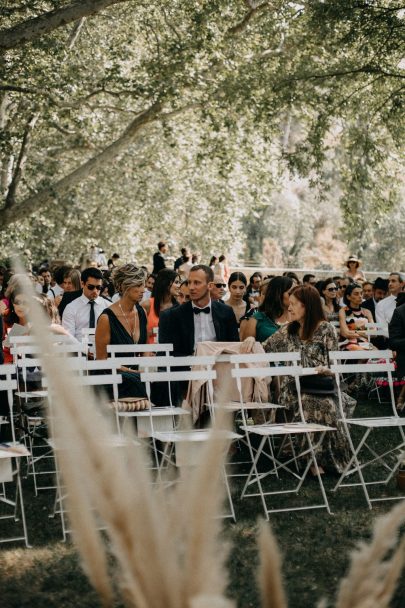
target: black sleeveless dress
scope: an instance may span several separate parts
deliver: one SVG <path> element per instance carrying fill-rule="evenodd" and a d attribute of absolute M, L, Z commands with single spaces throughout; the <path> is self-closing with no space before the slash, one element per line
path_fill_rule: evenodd
<path fill-rule="evenodd" d="M 118 385 L 119 398 L 130 397 L 147 397 L 145 386 L 141 381 L 139 373 L 119 372 L 122 376 L 122 383 Z M 111 337 L 110 342 L 111 345 L 120 345 L 135 344 L 134 340 L 114 313 L 107 307 L 100 315 L 107 315 L 109 320 Z M 138 344 L 146 344 L 147 334 L 147 319 L 144 309 L 138 304 L 136 304 L 136 309 L 138 313 L 140 333 Z M 128 353 L 116 353 L 116 357 L 123 356 L 128 356 Z M 137 367 L 128 365 L 126 367 L 137 370 Z"/>

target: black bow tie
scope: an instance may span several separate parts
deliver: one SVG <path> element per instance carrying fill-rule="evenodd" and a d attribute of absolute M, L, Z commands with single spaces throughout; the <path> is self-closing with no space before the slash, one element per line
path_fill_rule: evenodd
<path fill-rule="evenodd" d="M 198 314 L 202 313 L 209 314 L 210 312 L 210 307 L 208 306 L 204 308 L 200 308 L 194 307 L 193 306 L 194 314 Z"/>

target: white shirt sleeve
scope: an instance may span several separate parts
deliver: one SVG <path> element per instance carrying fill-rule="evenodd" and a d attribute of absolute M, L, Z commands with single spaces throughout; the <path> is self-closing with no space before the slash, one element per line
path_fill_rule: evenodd
<path fill-rule="evenodd" d="M 73 308 L 69 304 L 65 309 L 63 313 L 62 322 L 63 327 L 68 331 L 71 336 L 75 337 L 75 329 L 76 325 L 75 320 L 75 312 Z"/>
<path fill-rule="evenodd" d="M 379 302 L 376 304 L 375 311 L 376 322 L 379 323 L 385 323 L 386 321 L 384 316 L 383 313 L 382 307 L 380 306 L 380 302 Z"/>

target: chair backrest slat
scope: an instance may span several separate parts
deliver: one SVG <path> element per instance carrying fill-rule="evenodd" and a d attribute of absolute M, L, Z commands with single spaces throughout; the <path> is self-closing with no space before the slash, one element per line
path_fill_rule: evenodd
<path fill-rule="evenodd" d="M 251 353 L 243 354 L 231 355 L 230 362 L 234 364 L 247 363 L 247 364 L 251 363 L 282 362 L 296 362 L 300 361 L 301 357 L 300 352 L 287 352 L 283 353 Z"/>
<path fill-rule="evenodd" d="M 169 353 L 173 351 L 173 344 L 126 344 L 124 345 L 107 345 L 107 352 L 113 356 L 117 353 L 131 353 L 156 352 L 162 352 Z"/>
<path fill-rule="evenodd" d="M 142 382 L 173 382 L 177 381 L 212 380 L 216 379 L 216 370 L 197 370 L 195 371 L 191 371 L 147 372 L 141 372 L 140 377 Z"/>
<path fill-rule="evenodd" d="M 392 359 L 392 350 L 379 350 L 371 349 L 366 351 L 358 350 L 360 351 L 329 351 L 329 358 L 331 361 L 354 360 L 364 359 L 368 360 L 377 359 Z"/>

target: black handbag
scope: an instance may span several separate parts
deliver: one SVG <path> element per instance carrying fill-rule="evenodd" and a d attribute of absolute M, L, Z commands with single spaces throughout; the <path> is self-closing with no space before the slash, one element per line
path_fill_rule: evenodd
<path fill-rule="evenodd" d="M 315 374 L 311 375 L 302 376 L 300 379 L 301 392 L 305 394 L 322 395 L 337 395 L 337 388 L 336 383 L 334 377 Z"/>

